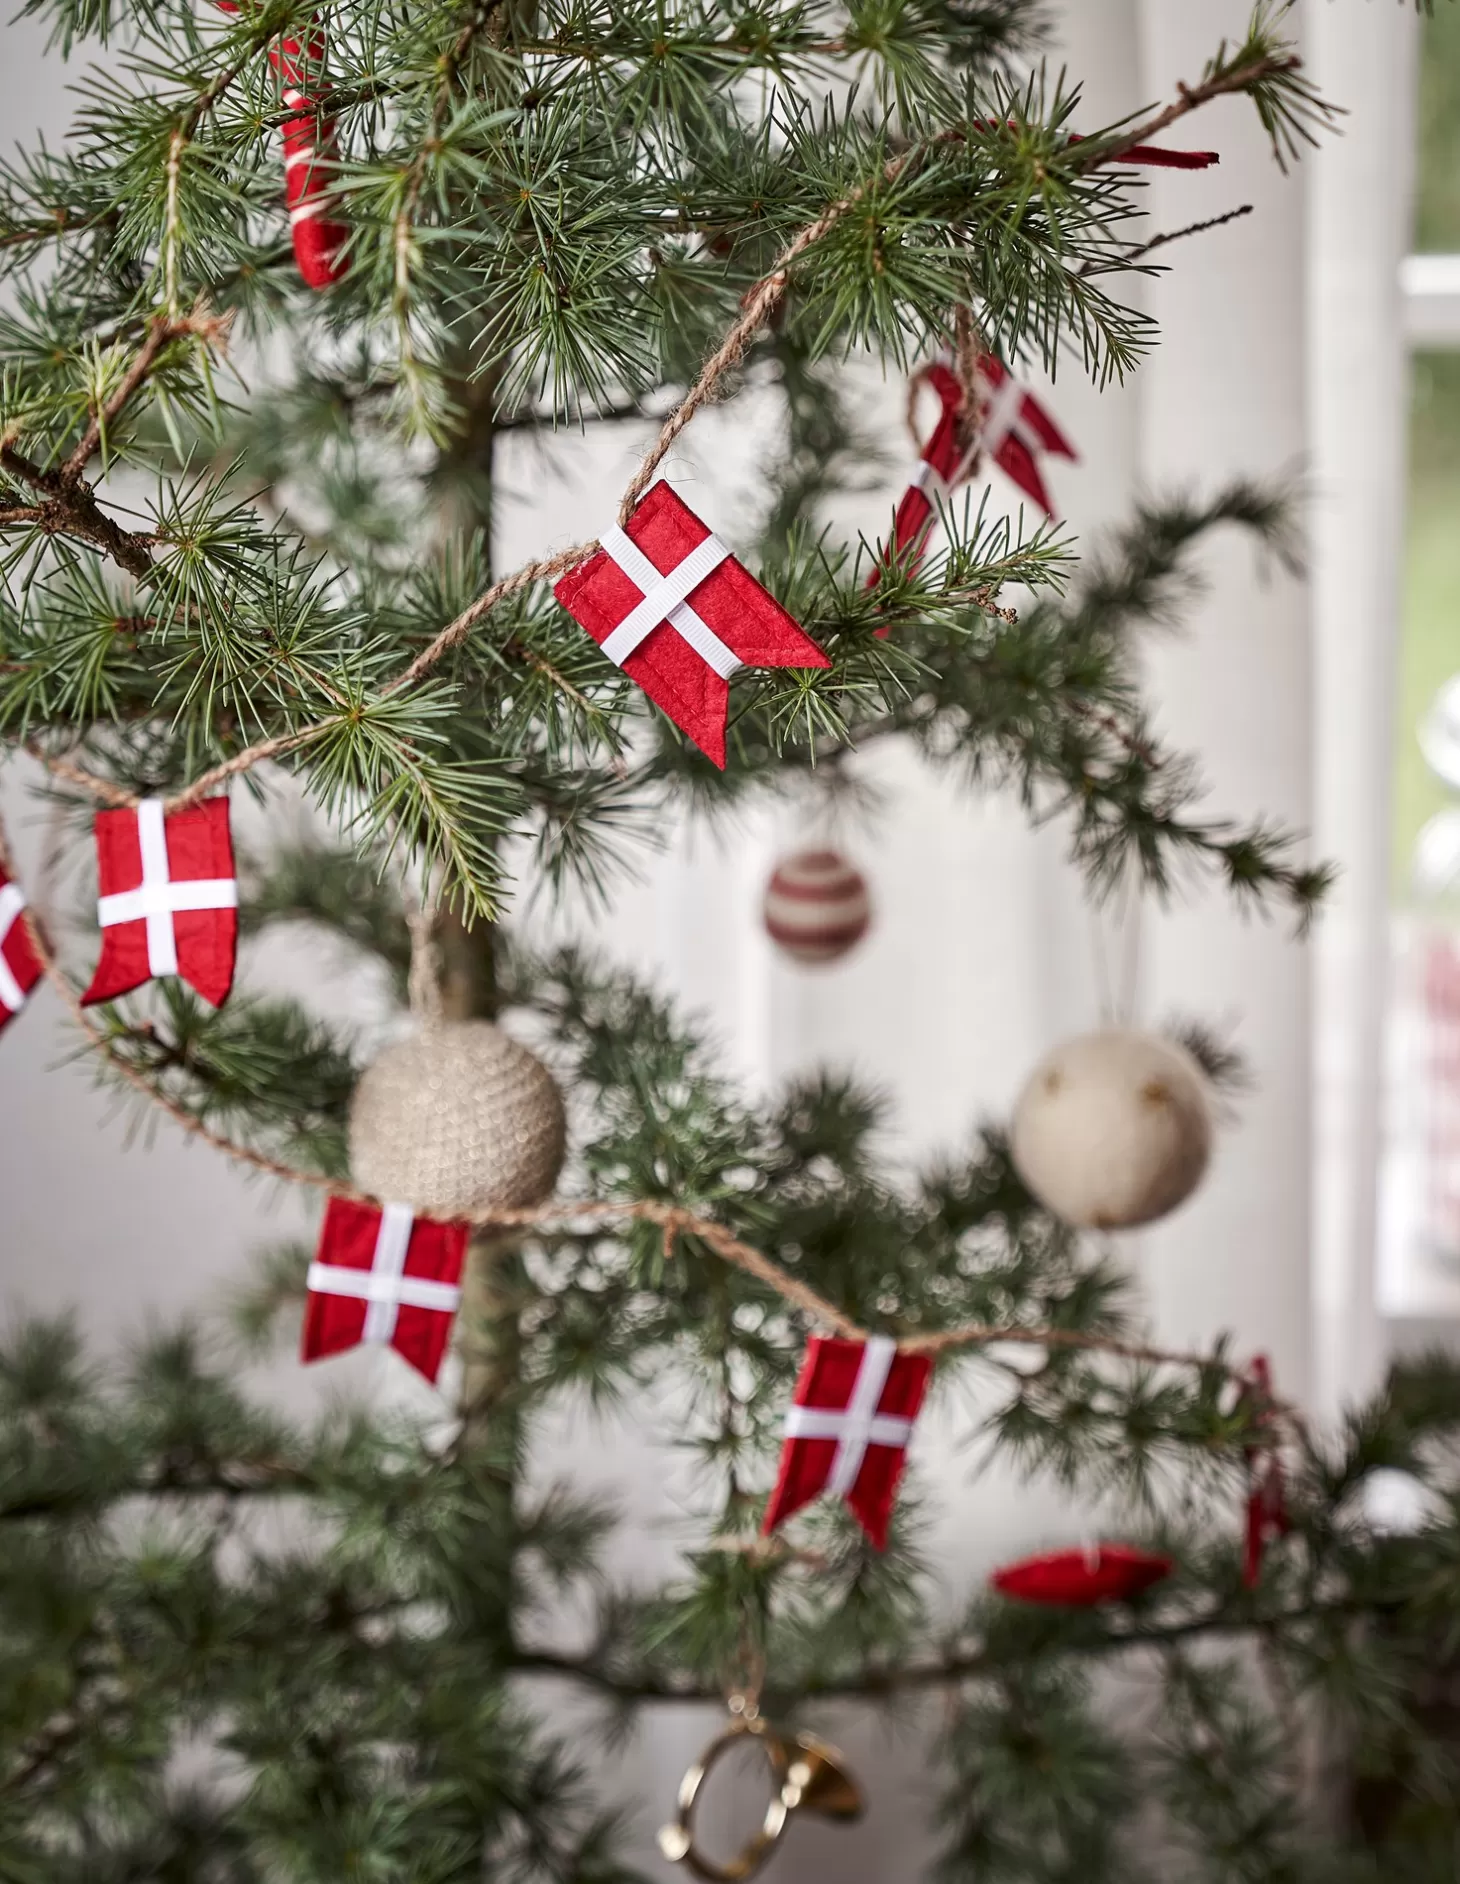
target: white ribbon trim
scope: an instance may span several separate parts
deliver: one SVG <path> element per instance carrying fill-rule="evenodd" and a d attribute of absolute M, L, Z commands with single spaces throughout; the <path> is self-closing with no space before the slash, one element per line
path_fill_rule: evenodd
<path fill-rule="evenodd" d="M 668 573 L 661 572 L 623 530 L 613 525 L 601 537 L 601 547 L 642 593 L 642 599 L 600 646 L 604 654 L 620 667 L 659 623 L 667 621 L 722 678 L 729 680 L 743 663 L 688 604 L 687 599 L 731 553 L 712 533 Z"/>
<path fill-rule="evenodd" d="M 935 500 L 946 500 L 950 493 L 950 485 L 932 463 L 925 459 L 921 459 L 910 481 L 910 488 L 921 490 Z"/>
<path fill-rule="evenodd" d="M 1010 373 L 1002 385 L 993 394 L 987 408 L 980 438 L 981 447 L 992 455 L 1019 426 L 1026 390 Z"/>
<path fill-rule="evenodd" d="M 142 874 L 140 887 L 98 897 L 98 922 L 102 928 L 139 920 L 146 921 L 149 973 L 154 978 L 177 975 L 179 971 L 173 915 L 180 912 L 236 908 L 238 900 L 236 878 L 221 878 L 171 881 L 169 873 L 163 801 L 153 797 L 139 802 L 136 811 Z"/>
<path fill-rule="evenodd" d="M 830 1493 L 845 1496 L 853 1489 L 870 1445 L 906 1448 L 915 1422 L 910 1418 L 880 1414 L 876 1411 L 896 1357 L 896 1342 L 887 1336 L 872 1336 L 866 1342 L 851 1395 L 844 1410 L 793 1405 L 787 1410 L 785 1438 L 836 1439 L 837 1449 L 826 1488 Z"/>
<path fill-rule="evenodd" d="M 18 883 L 11 881 L 0 887 L 0 1003 L 12 1014 L 18 1012 L 26 1002 L 26 992 L 21 989 L 3 952 L 5 941 L 26 903 L 25 894 Z"/>
<path fill-rule="evenodd" d="M 309 1291 L 363 1300 L 368 1304 L 361 1340 L 367 1342 L 387 1344 L 394 1334 L 401 1305 L 441 1312 L 454 1313 L 461 1300 L 461 1286 L 429 1278 L 407 1276 L 403 1273 L 415 1220 L 410 1206 L 398 1203 L 385 1203 L 369 1270 L 312 1262 L 306 1279 Z"/>

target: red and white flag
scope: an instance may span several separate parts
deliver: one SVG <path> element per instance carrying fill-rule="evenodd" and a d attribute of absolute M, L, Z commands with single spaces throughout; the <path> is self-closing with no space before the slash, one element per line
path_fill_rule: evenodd
<path fill-rule="evenodd" d="M 626 528 L 605 530 L 597 551 L 558 580 L 554 594 L 602 650 L 723 770 L 730 679 L 742 666 L 828 668 L 829 658 L 663 480 L 654 486 L 634 511 Z"/>
<path fill-rule="evenodd" d="M 318 291 L 329 287 L 345 273 L 344 250 L 350 230 L 335 214 L 331 180 L 338 158 L 335 124 L 328 108 L 329 86 L 322 78 L 326 49 L 323 31 L 316 22 L 306 45 L 287 35 L 270 46 L 268 57 L 281 82 L 281 96 L 287 112 L 281 126 L 284 151 L 286 199 L 297 266 L 305 283 Z M 214 0 L 223 12 L 238 13 L 237 0 Z"/>
<path fill-rule="evenodd" d="M 874 1335 L 866 1343 L 812 1336 L 785 1425 L 778 1480 L 763 1521 L 764 1535 L 823 1493 L 844 1497 L 876 1548 L 884 1549 L 896 1491 L 905 1464 L 907 1447 L 933 1366 L 926 1355 L 900 1353 L 893 1339 Z"/>
<path fill-rule="evenodd" d="M 26 897 L 20 885 L 0 872 L 0 1028 L 4 1027 L 22 1007 L 43 971 L 22 913 L 26 906 Z"/>
<path fill-rule="evenodd" d="M 988 397 L 982 427 L 970 448 L 964 445 L 963 388 L 946 361 L 934 361 L 920 374 L 938 395 L 940 414 L 895 514 L 893 540 L 897 554 L 912 551 L 915 568 L 939 503 L 946 504 L 955 489 L 975 472 L 981 454 L 988 454 L 1022 491 L 1052 517 L 1054 510 L 1038 466 L 1041 453 L 1075 459 L 1075 450 L 1038 401 L 991 355 L 982 355 L 977 370 Z M 873 572 L 868 587 L 876 585 L 881 567 Z"/>
<path fill-rule="evenodd" d="M 117 998 L 153 978 L 179 976 L 215 1007 L 222 1004 L 232 985 L 237 941 L 237 887 L 226 796 L 168 814 L 161 799 L 145 799 L 135 808 L 101 811 L 94 819 L 99 869 L 98 919 L 102 930 L 102 952 L 83 1003 L 92 1004 Z"/>
<path fill-rule="evenodd" d="M 433 1384 L 437 1378 L 461 1295 L 460 1282 L 470 1229 L 463 1223 L 446 1223 L 415 1216 L 408 1205 L 390 1201 L 379 1207 L 332 1196 L 327 1207 L 315 1258 L 310 1267 L 301 1356 L 305 1363 L 367 1343 L 390 1345 Z"/>
<path fill-rule="evenodd" d="M 1075 460 L 1078 455 L 1048 413 L 993 355 L 982 355 L 977 369 L 990 394 L 977 447 L 991 457 L 1014 483 L 1052 518 L 1055 512 L 1040 474 L 1038 458 L 1045 454 Z"/>

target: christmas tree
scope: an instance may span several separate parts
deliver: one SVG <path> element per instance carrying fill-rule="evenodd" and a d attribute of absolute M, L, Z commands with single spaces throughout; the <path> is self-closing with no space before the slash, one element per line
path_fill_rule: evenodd
<path fill-rule="evenodd" d="M 1026 0 L 420 1 L 313 13 L 291 1 L 29 0 L 89 70 L 72 138 L 3 173 L 2 736 L 45 769 L 57 853 L 97 857 L 96 919 L 38 918 L 6 853 L 0 1003 L 61 999 L 98 1074 L 174 1128 L 321 1202 L 319 1246 L 274 1251 L 236 1321 L 259 1344 L 304 1318 L 306 1357 L 378 1341 L 441 1389 L 418 1416 L 389 1399 L 297 1423 L 239 1387 L 237 1357 L 196 1332 L 152 1337 L 119 1365 L 93 1361 L 65 1325 L 21 1325 L 0 1352 L 0 1875 L 18 1880 L 604 1880 L 642 1873 L 588 1739 L 564 1741 L 539 1690 L 570 1688 L 609 1729 L 658 1704 L 724 1703 L 731 1736 L 764 1756 L 766 1814 L 738 1869 L 717 1870 L 692 1792 L 663 1806 L 662 1854 L 703 1876 L 748 1875 L 810 1811 L 846 1815 L 855 1794 L 817 1732 L 822 1704 L 894 1710 L 939 1777 L 943 1877 L 974 1881 L 1453 1879 L 1460 1822 L 1452 1672 L 1460 1525 L 1448 1455 L 1460 1418 L 1460 1373 L 1439 1358 L 1408 1364 L 1336 1431 L 1315 1431 L 1240 1340 L 1191 1355 L 1151 1347 L 1117 1256 L 1085 1234 L 1171 1209 L 1199 1180 L 1226 1056 L 1204 1035 L 1072 1043 L 1033 1081 L 1014 1128 L 912 1181 L 878 1163 L 876 1098 L 830 1073 L 751 1104 L 653 985 L 584 949 L 534 950 L 512 929 L 513 892 L 612 894 L 626 854 L 682 809 L 704 819 L 771 791 L 854 798 L 853 754 L 898 739 L 972 789 L 1002 786 L 1063 829 L 1092 894 L 1196 884 L 1307 923 L 1328 879 L 1284 830 L 1217 820 L 1142 708 L 1138 635 L 1178 611 L 1192 557 L 1219 524 L 1292 554 L 1292 500 L 1257 483 L 1147 503 L 1112 544 L 1089 549 L 1036 515 L 1060 426 L 1020 378 L 1034 364 L 1119 379 L 1158 341 L 1133 290 L 1203 231 L 1147 226 L 1143 168 L 1205 163 L 1179 136 L 1213 98 L 1246 96 L 1286 167 L 1328 124 L 1272 0 L 1169 101 L 1116 126 L 1086 122 Z M 921 1552 L 915 1420 L 927 1393 L 1020 1469 L 1100 1504 L 1104 1531 L 943 1597 Z M 538 1483 L 533 1444 L 561 1407 L 647 1391 L 694 1466 L 674 1575 L 648 1593 L 610 1574 L 616 1516 L 592 1483 Z M 492 554 L 503 441 L 613 429 L 643 443 L 642 465 L 581 541 L 504 571 Z M 366 1070 L 345 1034 L 288 998 L 232 989 L 235 939 L 302 918 L 384 967 L 411 1028 Z M 722 540 L 661 477 L 673 443 L 706 405 L 753 394 L 779 414 L 758 541 Z M 849 357 L 913 380 L 939 409 L 913 483 L 876 543 L 838 533 L 835 505 L 866 450 L 845 393 Z M 771 889 L 771 930 L 803 957 L 836 954 L 865 927 L 864 885 L 837 858 L 792 859 Z M 1379 1469 L 1408 1474 L 1426 1514 L 1398 1535 L 1374 1523 L 1363 1493 Z M 1031 497 L 1017 522 L 960 491 L 994 459 Z M 254 792 L 268 837 L 235 862 L 228 802 Z"/>

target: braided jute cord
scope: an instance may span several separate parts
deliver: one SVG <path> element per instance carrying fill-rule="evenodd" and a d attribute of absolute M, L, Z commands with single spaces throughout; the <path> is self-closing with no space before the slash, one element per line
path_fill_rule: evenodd
<path fill-rule="evenodd" d="M 476 1227 L 495 1230 L 565 1228 L 577 1223 L 648 1222 L 662 1227 L 667 1254 L 680 1236 L 692 1236 L 723 1261 L 760 1281 L 816 1324 L 848 1340 L 865 1341 L 870 1332 L 810 1286 L 718 1222 L 667 1200 L 556 1199 L 538 1206 L 465 1212 L 462 1216 Z M 141 1095 L 165 1112 L 183 1131 L 256 1173 L 359 1203 L 377 1205 L 381 1201 L 318 1173 L 297 1169 L 217 1133 L 119 1053 L 83 1007 L 77 991 L 54 955 L 43 927 L 27 903 L 21 915 L 48 981 L 56 990 L 90 1046 Z M 943 1330 L 906 1336 L 898 1341 L 899 1351 L 935 1357 L 959 1348 L 1007 1345 L 1100 1353 L 1139 1364 L 1215 1370 L 1245 1390 L 1253 1388 L 1250 1372 L 1211 1354 L 1169 1349 L 1108 1335 L 1030 1325 L 971 1322 Z M 1266 1403 L 1272 1414 L 1300 1435 L 1304 1429 L 1301 1412 L 1291 1403 L 1270 1395 Z M 0 816 L 0 867 L 13 879 L 14 867 L 4 822 Z M 420 944 L 421 974 L 428 972 Z"/>

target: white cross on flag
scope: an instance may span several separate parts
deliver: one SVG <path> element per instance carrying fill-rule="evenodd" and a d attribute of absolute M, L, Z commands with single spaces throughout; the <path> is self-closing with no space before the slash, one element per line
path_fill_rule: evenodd
<path fill-rule="evenodd" d="M 4 1026 L 20 1010 L 43 971 L 26 924 L 21 918 L 26 905 L 25 895 L 20 885 L 0 872 L 0 1027 Z"/>
<path fill-rule="evenodd" d="M 444 1223 L 414 1215 L 409 1205 L 391 1201 L 379 1206 L 332 1197 L 327 1207 L 316 1256 L 307 1274 L 308 1295 L 301 1358 L 306 1362 L 365 1343 L 390 1345 L 432 1382 L 436 1380 L 461 1294 L 460 1281 L 469 1231 L 465 1223 Z"/>
<path fill-rule="evenodd" d="M 926 1355 L 901 1353 L 892 1339 L 876 1335 L 864 1343 L 812 1336 L 787 1416 L 778 1480 L 765 1514 L 763 1532 L 768 1535 L 777 1525 L 824 1492 L 843 1497 L 875 1546 L 884 1549 L 897 1486 L 904 1468 L 907 1445 L 931 1375 L 931 1360 Z"/>
<path fill-rule="evenodd" d="M 215 1007 L 222 1004 L 232 984 L 237 936 L 237 887 L 226 796 L 167 814 L 160 799 L 148 798 L 134 808 L 103 811 L 95 819 L 99 875 L 98 919 L 102 930 L 102 951 L 93 979 L 82 1000 L 88 1004 L 115 999 L 155 977 L 180 976 Z"/>

